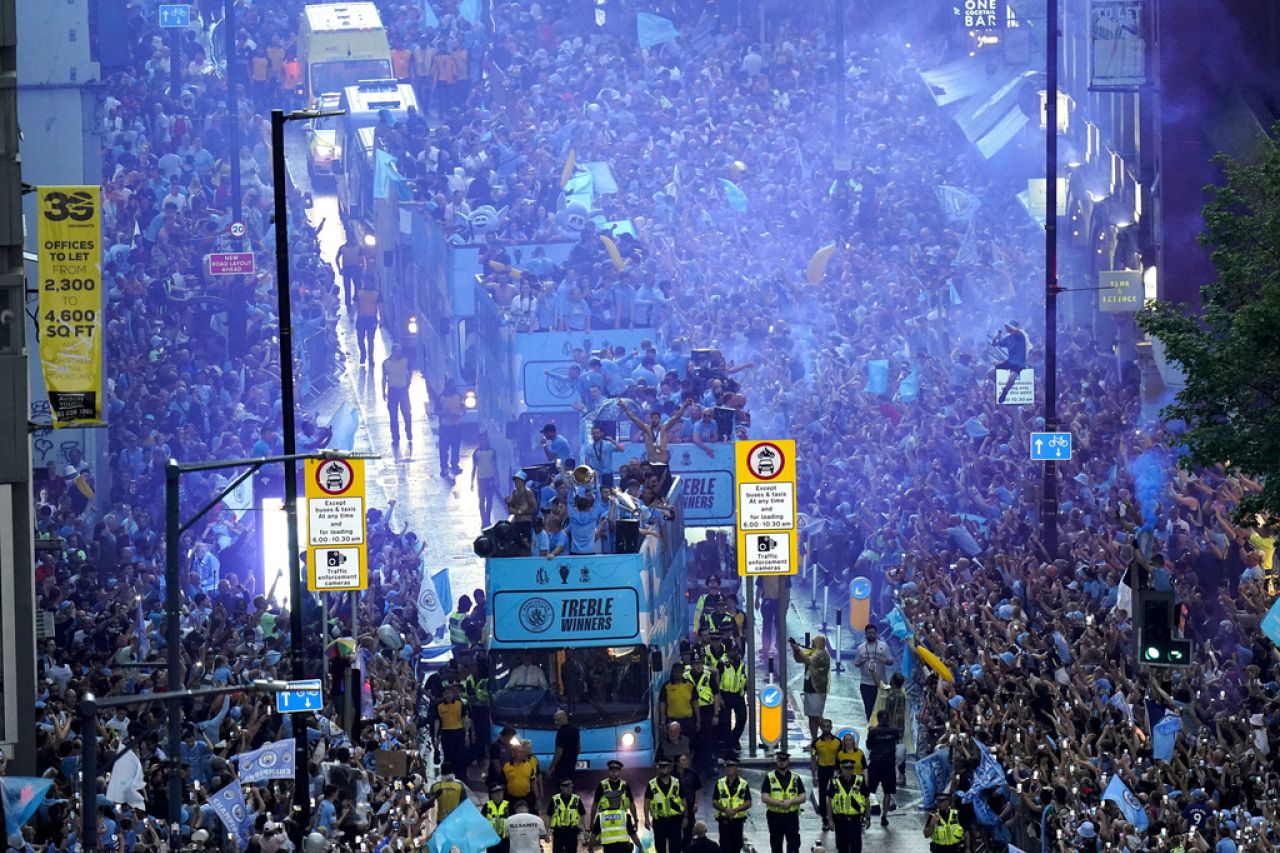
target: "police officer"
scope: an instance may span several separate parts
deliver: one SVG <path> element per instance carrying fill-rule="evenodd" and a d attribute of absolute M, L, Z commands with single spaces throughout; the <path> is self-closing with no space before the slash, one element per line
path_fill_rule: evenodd
<path fill-rule="evenodd" d="M 836 853 L 862 853 L 862 832 L 870 823 L 864 779 L 855 773 L 854 763 L 850 758 L 840 761 L 839 775 L 829 780 L 826 790 L 826 821 L 834 825 L 835 833 Z"/>
<path fill-rule="evenodd" d="M 717 736 L 716 728 L 713 722 L 718 714 L 721 704 L 719 696 L 719 682 L 716 673 L 705 665 L 702 655 L 694 655 L 689 679 L 694 686 L 695 710 L 698 716 L 698 730 L 702 736 L 692 745 L 697 768 L 701 778 L 707 778 L 713 773 Z"/>
<path fill-rule="evenodd" d="M 592 841 L 601 845 L 605 853 L 632 853 L 636 849 L 644 849 L 636 831 L 635 818 L 621 802 L 621 790 L 609 789 L 593 820 Z"/>
<path fill-rule="evenodd" d="M 712 795 L 712 800 L 719 829 L 719 842 L 722 853 L 741 853 L 744 845 L 744 830 L 748 811 L 753 804 L 749 784 L 739 774 L 739 763 L 736 758 L 730 757 L 725 760 L 725 776 L 716 781 Z"/>
<path fill-rule="evenodd" d="M 464 595 L 459 598 L 456 609 L 448 616 L 448 627 L 450 643 L 456 648 L 466 649 L 470 643 L 464 628 L 464 623 L 469 616 L 473 604 L 468 596 Z"/>
<path fill-rule="evenodd" d="M 580 797 L 574 791 L 572 779 L 561 779 L 558 792 L 551 798 L 547 815 L 552 834 L 552 853 L 576 853 L 581 832 L 586 826 L 584 805 Z"/>
<path fill-rule="evenodd" d="M 466 674 L 462 681 L 463 693 L 475 732 L 489 732 L 491 727 L 489 682 L 487 664 L 474 658 L 463 657 L 458 660 L 462 663 L 461 671 Z M 477 736 L 472 745 L 470 756 L 473 761 L 483 760 L 487 745 Z"/>
<path fill-rule="evenodd" d="M 951 796 L 949 791 L 944 791 L 938 794 L 935 808 L 930 814 L 923 831 L 924 836 L 930 840 L 930 853 L 958 853 L 962 850 L 964 842 L 964 830 L 960 822 L 959 812 L 951 807 Z"/>
<path fill-rule="evenodd" d="M 490 787 L 489 794 L 489 801 L 484 804 L 482 814 L 499 837 L 499 842 L 488 849 L 496 853 L 508 853 L 510 845 L 506 829 L 507 819 L 510 815 L 510 804 L 505 798 L 505 789 L 503 785 L 495 784 Z"/>
<path fill-rule="evenodd" d="M 720 731 L 719 740 L 726 754 L 737 756 L 740 750 L 740 740 L 746 724 L 746 716 L 747 712 L 745 699 L 746 677 L 746 665 L 736 644 L 731 644 L 720 667 L 719 682 L 721 704 L 717 713 Z"/>
<path fill-rule="evenodd" d="M 698 647 L 701 651 L 705 665 L 714 672 L 719 675 L 727 654 L 724 639 L 721 635 L 707 632 L 705 644 L 701 639 L 701 633 Z"/>
<path fill-rule="evenodd" d="M 698 599 L 696 603 L 693 623 L 695 631 L 702 626 L 704 614 L 713 613 L 722 596 L 721 588 L 723 580 L 717 575 L 713 574 L 706 579 L 706 591 Z M 699 543 L 700 548 L 704 543 Z"/>
<path fill-rule="evenodd" d="M 618 791 L 620 804 L 629 814 L 634 824 L 636 819 L 635 800 L 632 791 L 628 782 L 620 777 L 620 772 L 624 765 L 620 760 L 609 760 L 607 764 L 607 775 L 598 783 L 594 793 L 590 823 L 595 826 L 598 812 L 603 806 L 610 791 Z"/>
<path fill-rule="evenodd" d="M 669 759 L 664 758 L 657 761 L 658 775 L 647 783 L 644 807 L 646 829 L 652 829 L 655 853 L 680 853 L 682 846 L 682 831 L 685 815 L 685 805 L 681 790 L 680 781 L 672 776 L 673 762 Z"/>
<path fill-rule="evenodd" d="M 799 819 L 801 808 L 806 798 L 806 789 L 799 775 L 790 770 L 790 755 L 785 752 L 778 752 L 775 758 L 777 767 L 765 775 L 761 789 L 762 799 L 766 806 L 768 827 L 771 853 L 783 853 L 785 843 L 786 853 L 799 853 L 800 845 Z"/>

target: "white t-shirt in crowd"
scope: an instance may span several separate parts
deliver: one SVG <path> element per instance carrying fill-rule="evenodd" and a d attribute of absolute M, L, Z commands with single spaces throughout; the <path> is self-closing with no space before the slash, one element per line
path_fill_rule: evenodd
<path fill-rule="evenodd" d="M 510 846 L 510 853 L 541 853 L 541 840 L 547 833 L 542 819 L 537 815 L 529 813 L 517 813 L 508 818 L 506 827 Z"/>

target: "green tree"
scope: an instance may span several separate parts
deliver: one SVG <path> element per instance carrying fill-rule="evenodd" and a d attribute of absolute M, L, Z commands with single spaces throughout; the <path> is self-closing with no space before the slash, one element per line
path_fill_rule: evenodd
<path fill-rule="evenodd" d="M 1232 469 L 1261 482 L 1262 491 L 1249 494 L 1235 511 L 1235 522 L 1252 525 L 1258 513 L 1273 524 L 1280 519 L 1280 144 L 1278 123 L 1255 162 L 1245 164 L 1219 154 L 1226 182 L 1208 188 L 1211 198 L 1204 210 L 1205 228 L 1198 239 L 1209 249 L 1218 279 L 1201 287 L 1202 310 L 1198 314 L 1182 304 L 1160 302 L 1140 313 L 1140 328 L 1161 341 L 1171 359 L 1182 365 L 1187 383 L 1164 413 L 1167 418 L 1184 420 L 1189 428 L 1176 442 L 1189 452 L 1180 461 L 1187 468 L 1229 463 Z"/>

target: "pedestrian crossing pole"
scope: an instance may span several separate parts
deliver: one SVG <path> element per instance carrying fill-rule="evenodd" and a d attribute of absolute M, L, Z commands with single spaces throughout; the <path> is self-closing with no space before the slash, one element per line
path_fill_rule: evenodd
<path fill-rule="evenodd" d="M 782 606 L 783 602 L 779 602 L 777 621 L 777 633 L 775 645 L 777 646 L 779 663 L 779 686 L 782 692 L 782 717 L 781 736 L 778 749 L 783 752 L 788 751 L 788 721 L 787 717 L 789 706 L 787 671 L 787 655 L 790 650 L 787 631 L 787 612 L 790 602 L 789 597 L 786 606 Z"/>

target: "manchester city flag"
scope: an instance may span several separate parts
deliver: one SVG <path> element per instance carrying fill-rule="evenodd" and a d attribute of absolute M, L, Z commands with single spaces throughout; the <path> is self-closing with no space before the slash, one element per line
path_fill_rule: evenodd
<path fill-rule="evenodd" d="M 224 824 L 228 832 L 236 838 L 238 844 L 243 847 L 249 841 L 249 830 L 252 820 L 252 816 L 245 802 L 240 780 L 234 780 L 221 789 L 210 798 L 209 805 Z"/>
<path fill-rule="evenodd" d="M 1113 801 L 1124 815 L 1127 820 L 1134 825 L 1139 832 L 1146 832 L 1149 822 L 1147 814 L 1137 797 L 1118 775 L 1113 775 L 1110 780 L 1103 794 L 1103 799 Z"/>
<path fill-rule="evenodd" d="M 270 742 L 257 749 L 235 756 L 238 761 L 240 778 L 242 783 L 253 783 L 268 779 L 294 779 L 294 741 L 289 739 Z"/>

